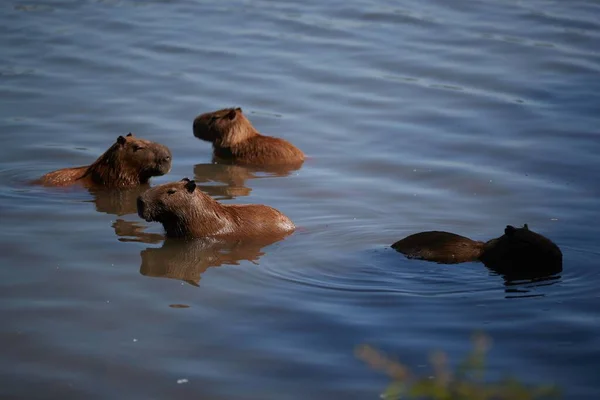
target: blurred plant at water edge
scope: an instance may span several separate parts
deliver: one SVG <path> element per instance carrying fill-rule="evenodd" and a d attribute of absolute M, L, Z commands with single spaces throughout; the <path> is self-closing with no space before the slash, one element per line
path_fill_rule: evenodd
<path fill-rule="evenodd" d="M 434 400 L 536 400 L 557 399 L 562 396 L 557 386 L 551 385 L 534 386 L 525 384 L 513 378 L 506 378 L 496 382 L 485 381 L 485 362 L 487 353 L 492 344 L 489 337 L 480 333 L 473 335 L 473 348 L 459 364 L 454 371 L 450 368 L 446 354 L 442 352 L 436 352 L 431 355 L 430 360 L 433 371 L 433 376 L 417 376 L 399 361 L 393 360 L 373 347 L 366 345 L 359 346 L 356 350 L 356 356 L 375 369 L 384 372 L 392 381 L 381 396 L 384 400 L 403 399 Z"/>

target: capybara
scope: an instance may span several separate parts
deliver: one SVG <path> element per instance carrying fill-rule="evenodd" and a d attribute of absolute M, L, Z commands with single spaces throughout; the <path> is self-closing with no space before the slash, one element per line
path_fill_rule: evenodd
<path fill-rule="evenodd" d="M 168 237 L 205 238 L 209 237 L 239 240 L 243 238 L 276 235 L 293 232 L 295 227 L 291 220 L 274 208 L 263 205 L 224 205 L 215 200 L 197 188 L 195 181 L 185 178 L 180 181 L 159 185 L 143 193 L 137 200 L 138 215 L 149 222 L 154 221 L 162 223 Z"/>
<path fill-rule="evenodd" d="M 304 161 L 304 153 L 286 140 L 260 134 L 243 114 L 242 109 L 238 108 L 229 108 L 202 114 L 196 117 L 193 123 L 193 132 L 195 137 L 213 143 L 213 154 L 215 158 L 234 161 L 241 164 L 255 165 L 298 164 Z"/>
<path fill-rule="evenodd" d="M 50 186 L 67 186 L 75 184 L 81 184 L 88 187 L 125 188 L 147 183 L 151 177 L 164 175 L 171 170 L 171 152 L 165 145 L 137 138 L 131 132 L 126 136 L 119 136 L 114 144 L 91 165 L 57 170 L 44 175 L 34 183 Z"/>
<path fill-rule="evenodd" d="M 481 261 L 489 268 L 502 274 L 527 277 L 528 275 L 535 276 L 558 273 L 562 271 L 562 253 L 556 244 L 542 235 L 530 230 L 526 224 L 521 228 L 516 228 L 510 225 L 505 228 L 504 235 L 486 242 L 475 241 L 465 237 L 451 233 L 437 231 L 423 232 L 411 235 L 394 243 L 391 247 L 409 257 L 448 264 L 472 261 Z"/>

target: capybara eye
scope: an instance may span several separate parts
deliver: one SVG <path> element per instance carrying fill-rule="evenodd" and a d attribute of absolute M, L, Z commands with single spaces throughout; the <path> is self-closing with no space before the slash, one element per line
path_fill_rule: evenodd
<path fill-rule="evenodd" d="M 143 146 L 135 145 L 133 147 L 133 151 L 136 152 L 143 149 L 145 148 Z"/>
<path fill-rule="evenodd" d="M 177 192 L 175 191 L 177 190 L 171 189 L 170 189 L 166 192 L 170 195 L 171 195 Z"/>

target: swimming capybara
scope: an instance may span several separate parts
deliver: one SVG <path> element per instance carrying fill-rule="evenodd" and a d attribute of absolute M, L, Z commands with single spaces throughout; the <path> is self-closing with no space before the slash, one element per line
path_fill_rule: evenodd
<path fill-rule="evenodd" d="M 393 244 L 392 248 L 404 254 L 409 258 L 420 259 L 448 264 L 472 261 L 481 261 L 489 268 L 502 274 L 509 275 L 532 276 L 562 272 L 562 254 L 557 245 L 545 237 L 531 230 L 530 231 L 526 223 L 522 228 L 516 228 L 510 225 L 505 228 L 504 235 L 486 242 L 476 241 L 453 233 L 434 231 L 417 233 L 400 240 Z"/>
<path fill-rule="evenodd" d="M 185 178 L 178 182 L 163 184 L 150 189 L 138 197 L 137 203 L 138 215 L 149 222 L 154 221 L 162 223 L 168 237 L 204 238 L 211 237 L 238 240 L 244 238 L 263 236 L 279 235 L 293 232 L 295 227 L 291 220 L 276 209 L 263 205 L 224 205 L 215 200 L 197 188 L 195 181 Z"/>
<path fill-rule="evenodd" d="M 193 123 L 193 132 L 195 137 L 213 143 L 213 154 L 216 159 L 232 160 L 238 163 L 252 165 L 298 164 L 304 161 L 304 153 L 286 140 L 260 134 L 245 116 L 240 108 L 229 108 L 203 114 L 196 117 Z"/>
<path fill-rule="evenodd" d="M 61 169 L 44 175 L 34 183 L 50 186 L 67 186 L 75 184 L 81 184 L 88 187 L 124 188 L 147 183 L 151 177 L 164 175 L 171 170 L 171 152 L 165 145 L 137 138 L 131 132 L 126 136 L 119 136 L 114 144 L 92 164 L 88 166 Z"/>

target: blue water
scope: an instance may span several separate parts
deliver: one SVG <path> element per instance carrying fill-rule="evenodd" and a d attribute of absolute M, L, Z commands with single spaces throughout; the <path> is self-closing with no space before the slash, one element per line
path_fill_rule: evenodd
<path fill-rule="evenodd" d="M 491 378 L 511 374 L 528 383 L 559 384 L 568 399 L 599 398 L 600 304 L 598 176 L 600 172 L 600 4 L 596 1 L 489 1 L 485 0 L 385 1 L 122 1 L 60 0 L 37 2 L 7 0 L 0 5 L 0 251 L 0 397 L 36 399 L 370 399 L 377 399 L 388 381 L 353 355 L 357 345 L 370 344 L 394 356 L 425 376 L 430 351 L 444 349 L 455 363 L 470 347 L 469 336 L 483 329 L 494 341 L 488 365 Z M 161 226 L 141 221 L 134 212 L 135 191 L 118 195 L 28 186 L 27 181 L 53 169 L 90 163 L 122 134 L 129 132 L 170 146 L 175 160 L 170 174 L 153 180 L 153 184 L 195 176 L 207 192 L 226 203 L 263 203 L 280 209 L 300 227 L 292 237 L 261 249 L 170 248 L 160 240 Z M 564 273 L 541 282 L 507 282 L 478 263 L 445 266 L 406 259 L 388 246 L 411 232 L 442 229 L 483 241 L 501 235 L 506 224 L 525 224 L 555 241 L 564 253 Z M 289 139 L 311 157 L 300 170 L 279 174 L 211 164 L 211 147 L 192 136 L 191 123 L 198 113 L 239 105 L 261 132 Z"/>

